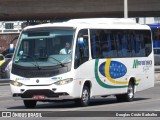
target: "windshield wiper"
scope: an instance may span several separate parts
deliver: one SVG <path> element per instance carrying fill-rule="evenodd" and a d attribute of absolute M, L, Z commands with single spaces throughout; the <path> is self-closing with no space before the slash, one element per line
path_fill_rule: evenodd
<path fill-rule="evenodd" d="M 52 58 L 53 59 L 59 63 L 60 63 L 61 66 L 64 67 L 66 66 L 60 61 L 53 57 L 46 57 L 48 60 L 48 58 Z"/>
<path fill-rule="evenodd" d="M 30 55 L 26 54 L 22 54 L 21 56 L 23 57 L 24 56 L 31 58 L 32 58 L 32 59 L 36 64 L 31 63 L 34 65 L 34 66 L 38 68 L 38 70 L 42 70 L 41 69 L 38 63 L 34 57 Z"/>

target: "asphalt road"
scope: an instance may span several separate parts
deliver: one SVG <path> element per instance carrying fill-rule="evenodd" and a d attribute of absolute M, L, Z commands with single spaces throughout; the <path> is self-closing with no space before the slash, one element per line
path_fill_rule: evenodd
<path fill-rule="evenodd" d="M 18 101 L 13 100 L 11 96 L 10 91 L 9 85 L 1 86 L 0 87 L 0 110 L 1 112 L 8 111 L 17 112 L 22 114 L 22 112 L 30 112 L 32 113 L 40 112 L 39 114 L 37 113 L 37 114 L 43 117 L 47 116 L 49 120 L 54 118 L 51 117 L 55 117 L 54 119 L 68 119 L 70 120 L 74 118 L 74 117 L 78 117 L 78 120 L 85 119 L 83 118 L 90 117 L 87 119 L 92 119 L 92 120 L 98 117 L 102 119 L 109 117 L 108 119 L 112 119 L 113 116 L 117 117 L 116 114 L 125 113 L 129 111 L 130 116 L 131 115 L 132 111 L 139 111 L 138 115 L 139 114 L 142 114 L 141 110 L 142 111 L 152 112 L 156 114 L 157 110 L 160 117 L 160 104 L 159 106 L 160 100 L 160 82 L 156 80 L 155 85 L 155 87 L 139 92 L 135 93 L 135 98 L 133 102 L 125 102 L 119 103 L 117 102 L 115 97 L 114 96 L 110 96 L 110 97 L 92 100 L 91 104 L 87 107 L 80 107 L 76 106 L 74 102 L 66 102 L 54 103 L 56 102 L 51 103 L 45 102 L 47 103 L 39 102 L 38 103 L 35 109 L 26 109 L 23 104 L 23 102 L 18 100 Z M 11 114 L 16 118 L 12 118 L 13 119 L 17 119 L 17 118 L 16 114 Z M 33 118 L 39 120 L 44 119 L 42 118 Z M 150 119 L 152 118 L 148 117 L 144 119 Z M 153 118 L 158 120 L 158 117 Z M 7 120 L 11 119 L 11 118 L 7 118 Z M 27 114 L 29 113 L 23 113 L 25 114 L 23 115 Z M 122 118 L 123 120 L 123 117 L 119 118 L 121 119 Z M 127 119 L 129 118 L 128 116 Z"/>

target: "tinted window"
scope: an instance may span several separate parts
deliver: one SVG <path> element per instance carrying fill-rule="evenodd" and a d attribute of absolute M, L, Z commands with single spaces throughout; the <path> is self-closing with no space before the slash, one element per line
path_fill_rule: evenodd
<path fill-rule="evenodd" d="M 92 29 L 91 31 L 90 29 L 91 50 L 92 58 L 105 58 L 124 57 L 142 57 L 147 56 L 151 53 L 152 49 L 151 40 L 151 35 L 150 31 L 144 30 L 112 30 Z"/>

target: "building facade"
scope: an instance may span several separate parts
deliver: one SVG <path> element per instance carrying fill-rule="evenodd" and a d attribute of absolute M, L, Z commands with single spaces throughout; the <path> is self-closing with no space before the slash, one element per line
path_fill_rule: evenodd
<path fill-rule="evenodd" d="M 1 21 L 0 24 L 0 53 L 7 54 L 9 51 L 10 44 L 14 44 L 14 48 L 17 41 L 17 39 L 19 35 L 19 33 L 20 33 L 22 29 L 23 21 Z"/>

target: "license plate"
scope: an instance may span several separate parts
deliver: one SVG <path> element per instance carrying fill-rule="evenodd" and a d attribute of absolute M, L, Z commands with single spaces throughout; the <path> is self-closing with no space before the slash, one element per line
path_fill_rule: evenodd
<path fill-rule="evenodd" d="M 33 98 L 35 100 L 44 100 L 45 98 L 45 96 L 43 95 L 34 95 Z"/>

